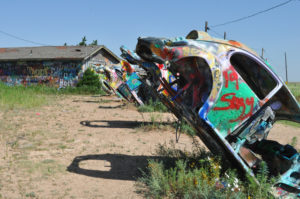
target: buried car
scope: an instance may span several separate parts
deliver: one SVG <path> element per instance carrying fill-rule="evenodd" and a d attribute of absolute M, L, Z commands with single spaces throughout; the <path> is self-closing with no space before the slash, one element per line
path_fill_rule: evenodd
<path fill-rule="evenodd" d="M 111 68 L 104 66 L 96 67 L 92 67 L 92 70 L 96 72 L 99 76 L 100 81 L 102 86 L 102 89 L 108 94 L 114 94 L 120 97 L 125 99 L 130 102 L 134 102 L 140 104 L 138 105 L 143 105 L 143 103 L 136 93 L 139 88 L 141 84 L 141 83 L 138 76 L 131 68 L 130 64 L 125 61 L 122 61 L 120 66 L 118 65 L 117 65 L 112 68 Z"/>
<path fill-rule="evenodd" d="M 173 81 L 167 81 L 161 76 L 157 77 L 168 94 L 160 97 L 167 106 L 179 119 L 183 118 L 196 130 L 197 134 L 212 152 L 221 156 L 242 173 L 250 175 L 255 179 L 255 174 L 261 161 L 265 161 L 272 175 L 279 175 L 279 179 L 274 186 L 274 195 L 281 196 L 299 196 L 300 190 L 300 156 L 292 146 L 286 145 L 267 139 L 270 130 L 275 122 L 279 120 L 289 120 L 300 123 L 300 109 L 298 103 L 287 87 L 277 75 L 269 64 L 248 47 L 238 41 L 215 39 L 204 32 L 193 31 L 185 38 L 168 39 L 148 37 L 139 39 L 136 48 L 136 53 L 142 59 L 141 63 L 147 63 L 155 67 L 161 64 L 174 75 Z M 175 82 L 178 90 L 172 88 Z"/>

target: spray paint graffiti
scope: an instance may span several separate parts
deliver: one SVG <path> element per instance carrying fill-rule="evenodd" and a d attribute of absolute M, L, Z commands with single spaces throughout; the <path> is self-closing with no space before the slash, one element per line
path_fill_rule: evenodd
<path fill-rule="evenodd" d="M 270 169 L 270 174 L 280 177 L 274 186 L 285 191 L 277 193 L 280 198 L 294 198 L 300 195 L 300 155 L 291 145 L 282 145 L 275 141 L 266 139 L 275 121 L 282 119 L 294 121 L 300 123 L 300 107 L 295 98 L 269 65 L 250 49 L 241 43 L 234 41 L 227 41 L 210 37 L 206 32 L 193 31 L 185 38 L 165 39 L 149 37 L 145 38 L 139 38 L 136 50 L 141 67 L 148 69 L 145 65 L 154 66 L 164 63 L 166 67 L 174 76 L 178 87 L 177 91 L 170 89 L 171 84 L 166 81 L 161 81 L 164 89 L 171 90 L 169 97 L 164 97 L 159 91 L 154 89 L 161 100 L 181 121 L 182 117 L 196 130 L 198 135 L 212 152 L 222 156 L 229 161 L 242 172 L 254 178 L 257 167 L 260 161 L 265 161 Z M 155 80 L 161 78 L 159 74 L 148 71 L 157 78 L 148 78 L 153 88 L 156 84 Z"/>
<path fill-rule="evenodd" d="M 73 86 L 77 83 L 78 79 L 77 75 L 81 68 L 81 63 L 77 61 L 71 61 L 67 62 L 63 61 L 31 61 L 25 62 L 4 62 L 0 63 L 0 77 L 1 81 L 9 85 L 21 85 L 44 84 L 48 85 L 63 88 L 61 87 Z"/>
<path fill-rule="evenodd" d="M 224 71 L 223 73 L 225 80 L 225 88 L 228 88 L 228 82 L 231 81 L 235 81 L 236 86 L 236 90 L 239 90 L 239 85 L 238 76 L 236 72 L 233 72 L 229 73 L 229 71 Z"/>
<path fill-rule="evenodd" d="M 241 98 L 234 96 L 237 94 L 235 93 L 227 93 L 222 96 L 221 99 L 222 102 L 228 102 L 228 106 L 226 107 L 214 107 L 213 111 L 214 110 L 238 110 L 242 107 L 242 111 L 241 115 L 239 115 L 237 119 L 229 120 L 229 122 L 243 121 L 245 119 L 249 117 L 253 114 L 254 98 L 252 97 L 244 99 L 242 96 Z M 245 115 L 246 105 L 251 107 L 248 113 L 246 114 Z M 232 96 L 232 98 L 227 98 L 228 96 Z"/>

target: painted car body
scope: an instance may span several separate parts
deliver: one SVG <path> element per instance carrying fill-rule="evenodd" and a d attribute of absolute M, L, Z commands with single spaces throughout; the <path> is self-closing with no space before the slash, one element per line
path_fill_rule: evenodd
<path fill-rule="evenodd" d="M 121 98 L 122 98 L 130 102 L 135 102 L 139 104 L 140 105 L 144 104 L 143 103 L 137 95 L 137 91 L 140 87 L 141 83 L 137 74 L 132 70 L 133 71 L 127 71 L 130 69 L 131 69 L 131 65 L 125 61 L 124 60 L 118 65 L 113 65 L 112 67 L 102 66 L 104 65 L 96 66 L 92 66 L 91 68 L 98 76 L 102 86 L 102 89 L 108 94 L 114 94 Z M 126 64 L 128 70 L 126 70 L 126 69 L 124 65 Z"/>
<path fill-rule="evenodd" d="M 127 65 L 133 64 L 133 65 L 141 67 L 143 75 L 140 75 L 140 79 L 139 79 L 142 83 L 141 89 L 142 89 L 141 95 L 145 96 L 143 97 L 142 97 L 144 102 L 146 102 L 150 100 L 150 99 L 155 101 L 160 95 L 158 94 L 161 94 L 165 96 L 169 96 L 169 92 L 163 87 L 164 82 L 161 81 L 161 78 L 163 78 L 167 84 L 175 80 L 174 76 L 170 71 L 165 68 L 163 64 L 158 64 L 146 62 L 140 59 L 140 57 L 135 53 L 124 46 L 120 46 L 121 53 L 122 51 L 121 57 L 127 61 Z M 176 83 L 172 85 L 171 86 L 172 90 L 177 90 L 177 86 Z M 170 105 L 168 106 L 173 106 L 171 102 L 167 101 L 166 103 Z M 131 70 L 133 69 L 128 69 Z M 168 107 L 171 108 L 173 107 Z"/>
<path fill-rule="evenodd" d="M 278 143 L 267 139 L 268 134 L 274 123 L 278 120 L 289 120 L 300 123 L 300 109 L 298 103 L 287 87 L 266 61 L 262 59 L 252 50 L 243 44 L 235 41 L 222 40 L 210 37 L 206 32 L 193 31 L 185 38 L 181 37 L 170 39 L 148 37 L 138 39 L 136 51 L 142 61 L 151 64 L 164 64 L 169 71 L 175 76 L 175 81 L 178 87 L 177 91 L 171 88 L 172 81 L 167 82 L 163 77 L 158 77 L 170 95 L 163 100 L 178 118 L 182 117 L 196 129 L 197 134 L 212 152 L 222 156 L 241 171 L 254 177 L 254 173 L 261 160 L 266 161 L 273 175 L 281 175 L 276 185 L 279 195 L 287 193 L 297 195 L 300 191 L 300 156 L 291 146 Z"/>

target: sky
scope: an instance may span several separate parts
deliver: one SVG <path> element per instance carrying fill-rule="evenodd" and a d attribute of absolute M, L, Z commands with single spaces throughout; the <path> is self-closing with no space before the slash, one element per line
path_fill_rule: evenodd
<path fill-rule="evenodd" d="M 300 82 L 300 4 L 300 0 L 294 0 L 283 6 L 241 21 L 222 26 L 214 27 L 216 25 L 250 15 L 287 1 L 288 0 L 228 0 L 224 1 L 218 0 L 203 1 L 199 0 L 188 0 L 182 1 L 174 0 L 98 0 L 10 0 L 0 0 L 1 9 L 0 16 L 0 48 L 48 45 L 60 46 L 65 44 L 74 45 L 79 43 L 84 35 L 87 39 L 87 44 L 97 39 L 99 44 L 103 44 L 119 56 L 120 52 L 119 47 L 123 44 L 134 51 L 138 37 L 150 36 L 171 38 L 181 36 L 185 36 L 193 29 L 204 30 L 206 20 L 211 28 L 208 32 L 211 36 L 220 37 L 226 32 L 227 38 L 241 42 L 245 44 L 260 54 L 264 47 L 264 56 L 283 80 L 286 80 L 284 53 L 287 52 L 288 78 L 289 82 Z"/>

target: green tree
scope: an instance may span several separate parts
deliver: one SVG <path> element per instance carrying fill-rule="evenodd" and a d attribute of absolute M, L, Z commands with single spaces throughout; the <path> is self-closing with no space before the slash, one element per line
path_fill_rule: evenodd
<path fill-rule="evenodd" d="M 86 46 L 87 45 L 86 42 L 87 40 L 85 35 L 82 39 L 82 41 L 77 45 L 82 46 Z"/>
<path fill-rule="evenodd" d="M 93 40 L 93 42 L 89 45 L 91 46 L 96 45 L 94 46 L 98 45 L 98 41 L 97 40 Z"/>

